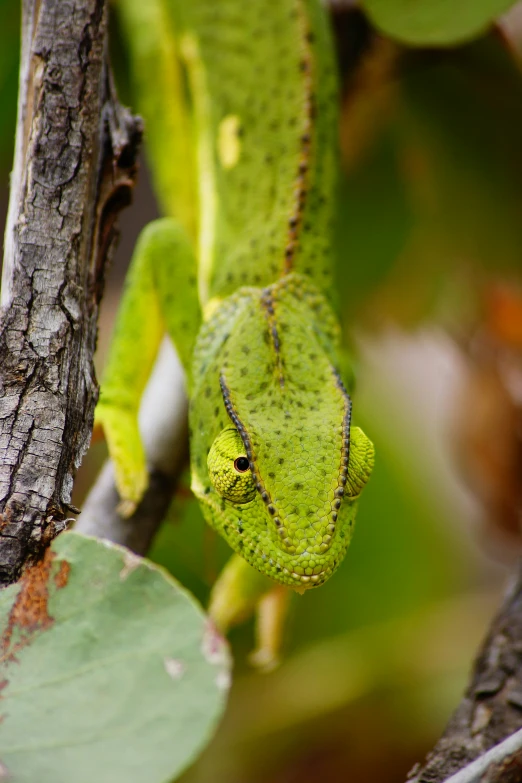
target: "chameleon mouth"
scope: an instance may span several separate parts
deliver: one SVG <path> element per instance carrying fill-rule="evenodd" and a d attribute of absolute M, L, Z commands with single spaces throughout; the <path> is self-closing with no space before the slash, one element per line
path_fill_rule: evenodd
<path fill-rule="evenodd" d="M 290 576 L 300 583 L 304 588 L 309 588 L 321 585 L 326 579 L 328 574 L 328 570 L 323 570 L 318 573 L 310 576 L 299 574 L 295 572 L 291 572 Z"/>
<path fill-rule="evenodd" d="M 286 578 L 285 580 L 286 584 L 290 584 L 290 580 L 295 584 L 295 588 L 299 590 L 312 588 L 321 585 L 329 579 L 335 568 L 330 567 L 328 564 L 324 563 L 310 567 L 305 570 L 310 571 L 311 569 L 314 573 L 305 573 L 303 568 L 299 566 L 292 568 L 290 564 L 283 568 L 283 573 Z"/>

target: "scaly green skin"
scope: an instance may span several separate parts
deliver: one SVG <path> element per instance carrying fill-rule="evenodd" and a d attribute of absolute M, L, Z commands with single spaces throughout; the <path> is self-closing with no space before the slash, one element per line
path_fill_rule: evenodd
<path fill-rule="evenodd" d="M 320 0 L 219 0 L 119 0 L 142 96 L 141 107 L 150 128 L 149 142 L 153 168 L 165 211 L 179 220 L 153 224 L 137 249 L 118 327 L 119 339 L 110 359 L 98 415 L 106 431 L 123 499 L 133 506 L 141 497 L 147 478 L 136 422 L 139 398 L 163 328 L 167 330 L 178 347 L 187 375 L 190 397 L 192 487 L 208 521 L 251 566 L 274 581 L 300 589 L 323 584 L 340 564 L 352 535 L 357 499 L 373 467 L 373 446 L 359 428 L 350 428 L 351 402 L 335 368 L 339 366 L 339 327 L 331 309 L 332 263 L 331 233 L 337 169 L 337 97 L 332 45 Z M 245 584 L 249 573 L 240 567 L 229 573 L 229 583 Z M 197 291 L 182 279 L 193 277 L 197 263 Z M 197 198 L 194 194 L 194 171 L 199 181 Z M 267 591 L 262 584 L 251 595 Z"/>

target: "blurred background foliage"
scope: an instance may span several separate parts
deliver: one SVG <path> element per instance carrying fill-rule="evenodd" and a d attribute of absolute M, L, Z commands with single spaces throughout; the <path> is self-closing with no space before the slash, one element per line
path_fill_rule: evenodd
<path fill-rule="evenodd" d="M 248 653 L 253 644 L 251 624 L 238 629 L 230 636 L 237 665 L 229 708 L 220 730 L 198 762 L 182 778 L 185 783 L 303 783 L 321 780 L 367 783 L 404 781 L 408 769 L 432 746 L 460 697 L 475 650 L 500 599 L 506 569 L 518 551 L 522 502 L 522 262 L 522 81 L 519 58 L 522 47 L 522 3 L 478 39 L 450 48 L 409 48 L 378 33 L 360 10 L 336 7 L 333 16 L 343 82 L 341 129 L 343 179 L 339 194 L 337 261 L 339 302 L 346 339 L 356 358 L 357 380 L 353 409 L 377 448 L 376 470 L 361 502 L 355 538 L 342 568 L 325 587 L 293 600 L 284 661 L 278 671 L 262 676 L 248 666 Z M 205 525 L 184 479 L 150 556 L 165 566 L 202 601 L 229 552 Z M 1 210 L 5 213 L 15 114 L 19 10 L 15 0 L 0 0 L 0 132 Z M 126 264 L 139 229 L 157 213 L 144 159 L 135 200 L 121 222 L 122 238 L 104 299 L 98 357 L 101 369 Z M 133 89 L 128 80 L 125 48 L 114 13 L 112 25 L 113 60 L 122 100 L 133 104 Z M 78 477 L 75 503 L 80 505 L 105 455 L 103 444 L 92 448 Z"/>

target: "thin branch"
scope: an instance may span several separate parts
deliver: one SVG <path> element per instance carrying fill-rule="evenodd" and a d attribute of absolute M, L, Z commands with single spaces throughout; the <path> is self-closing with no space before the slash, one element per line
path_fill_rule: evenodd
<path fill-rule="evenodd" d="M 86 500 L 75 528 L 79 532 L 110 540 L 128 547 L 137 554 L 146 554 L 154 536 L 166 513 L 188 456 L 187 402 L 182 368 L 169 341 L 165 339 L 143 399 L 140 414 L 140 430 L 147 455 L 149 474 L 149 487 L 132 517 L 123 519 L 117 511 L 120 501 L 115 485 L 112 463 L 108 460 L 97 479 Z"/>
<path fill-rule="evenodd" d="M 10 205 L 6 229 L 0 333 L 0 584 L 14 582 L 27 562 L 39 556 L 47 544 L 63 526 L 68 515 L 73 478 L 89 442 L 97 390 L 92 361 L 96 338 L 96 325 L 107 257 L 112 253 L 116 237 L 115 221 L 118 211 L 129 202 L 136 171 L 136 156 L 141 134 L 141 122 L 118 104 L 110 77 L 107 54 L 107 8 L 104 0 L 24 0 L 18 119 Z"/>
<path fill-rule="evenodd" d="M 492 622 L 488 635 L 475 661 L 469 685 L 461 702 L 448 724 L 444 733 L 422 767 L 418 766 L 411 771 L 408 783 L 440 783 L 485 753 L 491 748 L 522 728 L 522 564 L 519 564 L 513 583 L 497 615 Z M 496 777 L 490 762 L 486 780 L 491 782 L 512 779 Z M 522 779 L 513 777 L 513 781 Z"/>
<path fill-rule="evenodd" d="M 519 781 L 522 770 L 522 729 L 521 729 L 485 753 L 470 764 L 446 780 L 445 783 L 481 783 L 484 779 L 484 775 L 488 774 L 487 780 L 491 783 L 502 780 L 506 781 L 505 775 L 510 775 L 510 779 L 514 780 L 513 773 L 517 771 Z"/>

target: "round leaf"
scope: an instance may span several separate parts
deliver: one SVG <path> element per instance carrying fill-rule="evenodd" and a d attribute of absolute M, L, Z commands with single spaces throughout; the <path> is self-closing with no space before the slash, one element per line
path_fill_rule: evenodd
<path fill-rule="evenodd" d="M 423 46 L 453 45 L 473 38 L 483 33 L 496 18 L 514 4 L 514 0 L 477 0 L 456 2 L 452 0 L 363 0 L 362 4 L 375 26 L 391 37 L 408 44 Z"/>
<path fill-rule="evenodd" d="M 64 533 L 53 542 L 42 562 L 26 572 L 20 583 L 0 592 L 0 757 L 3 774 L 15 783 L 166 783 L 190 763 L 208 738 L 224 706 L 229 679 L 229 658 L 226 643 L 214 630 L 193 598 L 160 569 L 120 547 L 73 533 Z"/>

